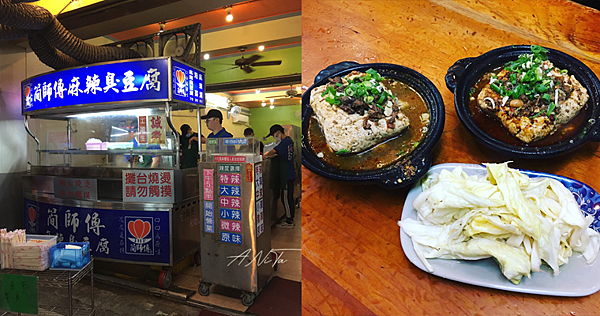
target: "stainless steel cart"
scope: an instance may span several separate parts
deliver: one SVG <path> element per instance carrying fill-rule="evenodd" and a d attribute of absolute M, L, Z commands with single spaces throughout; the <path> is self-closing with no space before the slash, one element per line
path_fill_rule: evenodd
<path fill-rule="evenodd" d="M 211 283 L 223 286 L 243 290 L 242 303 L 247 306 L 253 305 L 254 300 L 268 280 L 273 271 L 275 261 L 271 248 L 270 207 L 264 203 L 264 179 L 268 171 L 258 155 L 258 147 L 244 150 L 244 146 L 251 146 L 258 143 L 248 139 L 218 139 L 219 145 L 207 144 L 208 161 L 200 164 L 200 172 L 203 185 L 203 198 L 202 202 L 203 212 L 201 246 L 202 277 L 198 289 L 200 295 L 209 295 Z"/>

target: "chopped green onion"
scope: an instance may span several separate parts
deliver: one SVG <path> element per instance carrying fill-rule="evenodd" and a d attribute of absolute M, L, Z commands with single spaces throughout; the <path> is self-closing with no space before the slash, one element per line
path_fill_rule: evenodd
<path fill-rule="evenodd" d="M 341 104 L 341 101 L 340 100 L 335 98 L 327 97 L 326 100 L 328 103 L 337 105 Z"/>
<path fill-rule="evenodd" d="M 566 69 L 562 69 L 560 72 L 563 74 L 568 74 L 568 70 Z"/>
<path fill-rule="evenodd" d="M 491 83 L 490 85 L 491 89 L 498 93 L 501 93 L 501 91 L 499 87 L 494 83 Z"/>
<path fill-rule="evenodd" d="M 365 97 L 365 103 L 369 104 L 373 103 L 374 99 L 374 97 L 372 96 L 369 96 Z"/>
<path fill-rule="evenodd" d="M 399 152 L 398 155 L 399 156 L 403 156 L 401 155 L 405 154 L 405 151 L 403 150 Z"/>
<path fill-rule="evenodd" d="M 340 83 L 336 83 L 336 86 L 340 87 L 344 85 Z"/>
<path fill-rule="evenodd" d="M 341 154 L 345 154 L 349 152 L 348 151 L 347 149 L 342 149 L 338 151 L 335 153 L 339 155 Z"/>
<path fill-rule="evenodd" d="M 385 108 L 379 104 L 376 104 L 377 106 L 378 107 L 384 110 L 385 110 Z"/>
<path fill-rule="evenodd" d="M 548 91 L 549 88 L 542 84 L 538 84 L 535 86 L 535 90 L 538 92 L 542 93 Z"/>
<path fill-rule="evenodd" d="M 419 142 L 415 142 L 413 146 L 413 147 L 417 147 L 419 144 Z"/>
<path fill-rule="evenodd" d="M 551 102 L 547 111 L 547 115 L 550 115 L 553 111 L 555 108 L 555 103 L 553 102 Z"/>
<path fill-rule="evenodd" d="M 542 111 L 539 112 L 534 115 L 530 117 L 532 119 L 542 114 Z"/>
<path fill-rule="evenodd" d="M 547 94 L 543 94 L 541 98 L 542 98 L 543 101 L 546 101 L 546 103 L 550 103 L 552 100 L 552 99 L 551 95 L 546 93 Z"/>

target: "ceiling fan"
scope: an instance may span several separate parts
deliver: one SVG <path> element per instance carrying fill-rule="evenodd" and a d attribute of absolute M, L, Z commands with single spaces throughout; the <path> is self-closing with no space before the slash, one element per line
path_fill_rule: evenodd
<path fill-rule="evenodd" d="M 235 60 L 234 64 L 236 67 L 241 69 L 247 73 L 251 73 L 255 70 L 251 67 L 262 66 L 266 66 L 281 65 L 282 61 L 280 60 L 270 61 L 258 62 L 256 61 L 262 58 L 262 56 L 256 54 L 251 56 L 247 58 L 244 57 L 243 53 L 246 51 L 247 47 L 243 46 L 238 48 L 242 54 L 242 57 L 236 60 Z"/>
<path fill-rule="evenodd" d="M 272 96 L 274 97 L 271 97 L 275 99 L 288 98 L 294 98 L 299 97 L 301 96 L 301 92 L 298 92 L 298 90 L 293 88 L 292 84 L 291 86 L 290 84 L 290 89 L 285 91 L 285 95 Z"/>

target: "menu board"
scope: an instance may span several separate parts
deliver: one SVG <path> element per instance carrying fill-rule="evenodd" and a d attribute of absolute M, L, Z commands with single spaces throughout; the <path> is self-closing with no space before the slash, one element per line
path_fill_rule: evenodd
<path fill-rule="evenodd" d="M 221 236 L 221 242 L 225 243 L 241 245 L 242 241 L 242 203 L 241 196 L 242 192 L 241 181 L 241 166 L 236 164 L 218 164 L 219 176 L 219 198 L 220 216 L 219 225 Z"/>

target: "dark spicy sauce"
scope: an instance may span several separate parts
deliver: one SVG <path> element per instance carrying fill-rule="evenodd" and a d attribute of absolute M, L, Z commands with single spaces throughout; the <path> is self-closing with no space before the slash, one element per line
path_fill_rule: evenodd
<path fill-rule="evenodd" d="M 499 120 L 489 116 L 482 111 L 477 102 L 477 97 L 482 89 L 489 83 L 490 74 L 497 74 L 503 69 L 502 65 L 485 74 L 478 80 L 474 87 L 474 91 L 471 95 L 469 101 L 469 107 L 473 122 L 484 132 L 491 137 L 499 141 L 512 145 L 527 147 L 539 147 L 557 144 L 563 141 L 571 139 L 579 134 L 581 129 L 589 115 L 587 113 L 589 108 L 587 104 L 584 107 L 572 120 L 558 128 L 555 133 L 539 140 L 528 144 L 523 142 L 519 139 L 511 134 L 502 124 Z"/>
<path fill-rule="evenodd" d="M 429 113 L 427 106 L 422 97 L 413 89 L 409 86 L 399 81 L 389 81 L 386 79 L 383 84 L 401 101 L 408 103 L 408 107 L 400 110 L 409 118 L 409 126 L 400 134 L 386 140 L 360 153 L 343 155 L 337 155 L 330 149 L 323 134 L 319 124 L 315 116 L 311 116 L 309 123 L 307 136 L 310 145 L 315 155 L 324 162 L 338 169 L 356 171 L 364 171 L 380 169 L 387 167 L 401 160 L 411 153 L 423 139 L 427 132 L 429 120 L 423 121 L 421 119 L 422 114 Z M 323 157 L 319 157 L 321 152 Z"/>

